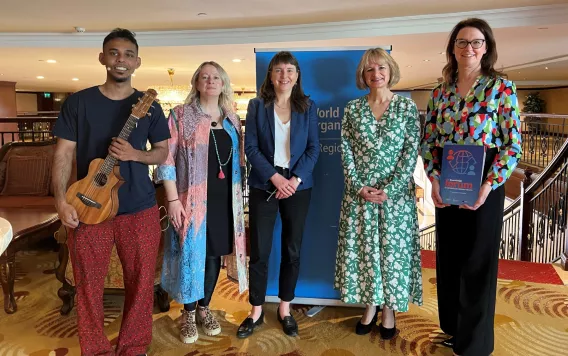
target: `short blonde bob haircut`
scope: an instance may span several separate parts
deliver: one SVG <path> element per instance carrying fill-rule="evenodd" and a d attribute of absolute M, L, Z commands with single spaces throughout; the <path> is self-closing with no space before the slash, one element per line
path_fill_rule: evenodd
<path fill-rule="evenodd" d="M 389 68 L 390 77 L 387 86 L 390 88 L 397 84 L 400 79 L 400 70 L 398 65 L 386 50 L 379 48 L 371 48 L 364 53 L 358 65 L 356 72 L 356 84 L 357 88 L 362 90 L 368 88 L 368 86 L 365 81 L 364 72 L 367 66 L 373 63 L 385 63 Z"/>
<path fill-rule="evenodd" d="M 185 101 L 186 104 L 190 104 L 194 102 L 199 100 L 200 93 L 196 88 L 196 84 L 202 69 L 205 65 L 210 65 L 216 68 L 218 72 L 223 83 L 222 89 L 218 101 L 219 105 L 223 109 L 224 115 L 231 114 L 234 112 L 233 103 L 233 91 L 230 84 L 230 79 L 228 75 L 224 69 L 217 63 L 213 61 L 206 61 L 201 64 L 196 70 L 193 75 L 191 81 L 191 88 L 190 92 Z"/>

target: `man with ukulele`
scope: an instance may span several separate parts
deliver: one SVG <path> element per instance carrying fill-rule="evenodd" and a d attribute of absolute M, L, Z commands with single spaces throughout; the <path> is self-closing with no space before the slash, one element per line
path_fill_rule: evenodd
<path fill-rule="evenodd" d="M 148 165 L 160 164 L 165 161 L 168 153 L 167 141 L 170 136 L 167 121 L 159 104 L 153 103 L 146 116 L 140 118 L 127 140 L 117 137 L 131 114 L 133 107 L 144 94 L 131 86 L 131 74 L 142 64 L 138 54 L 138 45 L 133 33 L 125 29 L 115 29 L 103 40 L 103 51 L 99 55 L 99 62 L 106 68 L 107 78 L 104 84 L 82 90 L 68 97 L 63 105 L 53 132 L 58 139 L 55 151 L 52 177 L 58 214 L 63 224 L 69 228 L 68 243 L 78 298 L 78 334 L 82 355 L 144 355 L 152 339 L 153 287 L 156 261 L 161 234 L 158 209 L 156 204 L 155 189 L 149 176 Z M 109 154 L 118 160 L 123 183 L 118 190 L 118 212 L 114 218 L 92 225 L 80 223 L 77 210 L 66 201 L 66 192 L 76 149 L 77 179 L 82 179 L 88 174 L 90 161 L 97 158 L 104 158 Z M 124 312 L 116 352 L 112 347 L 104 332 L 103 291 L 113 245 L 115 243 L 124 273 L 125 297 Z M 149 150 L 145 148 L 148 140 L 153 147 Z"/>

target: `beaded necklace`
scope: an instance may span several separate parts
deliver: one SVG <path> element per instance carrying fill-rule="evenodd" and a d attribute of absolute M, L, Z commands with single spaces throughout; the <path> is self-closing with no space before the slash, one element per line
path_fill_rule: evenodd
<path fill-rule="evenodd" d="M 227 159 L 224 163 L 221 162 L 216 139 L 214 132 L 214 130 L 210 128 L 211 133 L 212 135 L 216 153 L 217 159 L 219 165 L 219 169 L 218 178 L 221 179 L 225 179 L 225 175 L 222 169 L 222 167 L 226 166 L 230 161 L 231 157 L 232 157 L 233 147 L 231 146 L 228 158 Z"/>
<path fill-rule="evenodd" d="M 217 143 L 216 138 L 214 132 L 214 131 L 210 126 L 210 131 L 212 135 L 216 153 L 217 159 L 217 161 L 219 165 L 219 169 L 218 178 L 221 179 L 225 179 L 225 175 L 222 169 L 222 167 L 226 166 L 230 161 L 232 156 L 233 148 L 231 144 L 231 146 L 228 158 L 227 159 L 224 163 L 221 162 Z M 197 103 L 199 108 L 203 114 L 207 115 L 201 106 L 199 99 L 197 99 Z M 223 112 L 220 106 L 218 111 L 222 114 L 220 115 L 223 116 Z M 217 123 L 213 122 L 211 126 L 215 127 Z"/>

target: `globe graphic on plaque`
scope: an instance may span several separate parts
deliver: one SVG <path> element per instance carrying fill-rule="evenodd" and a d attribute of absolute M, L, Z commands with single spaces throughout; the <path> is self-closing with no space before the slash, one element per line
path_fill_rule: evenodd
<path fill-rule="evenodd" d="M 455 173 L 460 174 L 474 175 L 474 169 L 477 162 L 469 151 L 461 150 L 454 152 L 450 151 L 448 156 L 449 164 L 452 169 Z"/>

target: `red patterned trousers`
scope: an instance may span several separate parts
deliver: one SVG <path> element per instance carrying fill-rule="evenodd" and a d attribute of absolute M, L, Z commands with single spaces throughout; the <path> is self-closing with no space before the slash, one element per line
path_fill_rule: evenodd
<path fill-rule="evenodd" d="M 155 206 L 137 213 L 117 216 L 111 220 L 95 225 L 82 224 L 70 233 L 68 242 L 77 293 L 78 333 L 82 355 L 144 355 L 152 339 L 153 288 L 156 262 L 161 234 L 158 208 Z M 125 292 L 125 302 L 122 323 L 115 353 L 104 332 L 104 321 L 103 298 L 104 282 L 108 270 L 113 244 L 115 244 L 123 269 Z"/>

